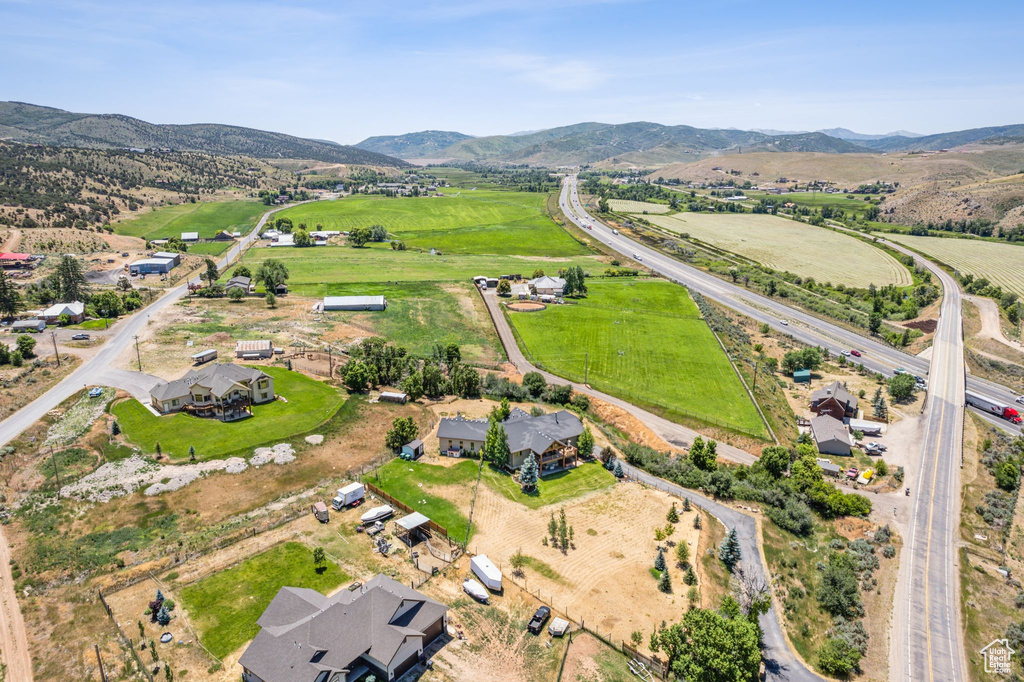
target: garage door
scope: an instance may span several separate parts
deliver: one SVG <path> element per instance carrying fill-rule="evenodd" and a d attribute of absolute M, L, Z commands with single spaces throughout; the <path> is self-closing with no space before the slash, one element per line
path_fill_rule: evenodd
<path fill-rule="evenodd" d="M 393 679 L 397 679 L 414 666 L 418 662 L 419 654 L 418 652 L 414 652 L 409 658 L 398 666 L 395 670 L 394 677 Z"/>
<path fill-rule="evenodd" d="M 443 624 L 443 619 L 440 619 L 427 628 L 424 632 L 424 642 L 425 646 L 429 644 L 442 634 Z"/>

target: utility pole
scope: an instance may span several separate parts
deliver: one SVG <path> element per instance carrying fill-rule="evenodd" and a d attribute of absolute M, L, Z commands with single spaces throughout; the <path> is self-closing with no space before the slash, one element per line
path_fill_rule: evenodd
<path fill-rule="evenodd" d="M 61 486 L 59 474 L 59 470 L 55 460 L 55 456 L 52 444 L 50 448 L 51 459 L 55 473 L 55 477 L 57 482 L 57 491 L 56 496 L 58 500 Z"/>
<path fill-rule="evenodd" d="M 754 366 L 753 379 L 753 386 L 751 391 L 752 395 L 756 392 L 757 375 L 758 365 L 758 360 L 755 360 Z"/>
<path fill-rule="evenodd" d="M 333 377 L 333 368 L 332 349 L 330 344 L 328 342 L 327 346 L 329 357 L 329 376 Z"/>
<path fill-rule="evenodd" d="M 53 342 L 55 355 L 56 359 L 57 367 L 61 366 L 60 358 L 55 336 L 55 332 L 51 331 L 51 338 Z"/>
<path fill-rule="evenodd" d="M 138 371 L 142 371 L 141 355 L 140 353 L 138 341 L 138 335 L 135 335 L 134 337 L 137 353 L 138 367 Z"/>
<path fill-rule="evenodd" d="M 588 380 L 589 353 L 585 350 L 585 370 L 584 385 L 588 385 L 587 378 Z"/>

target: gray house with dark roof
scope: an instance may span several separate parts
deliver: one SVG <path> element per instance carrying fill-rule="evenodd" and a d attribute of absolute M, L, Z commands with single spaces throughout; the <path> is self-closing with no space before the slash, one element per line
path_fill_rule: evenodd
<path fill-rule="evenodd" d="M 577 441 L 583 430 L 582 422 L 574 413 L 564 410 L 536 417 L 518 408 L 514 408 L 502 425 L 506 432 L 511 458 L 507 465 L 511 470 L 520 468 L 528 454 L 533 454 L 541 468 L 541 472 L 564 468 L 577 462 Z M 455 418 L 441 418 L 438 430 L 438 439 L 442 452 L 451 456 L 474 455 L 482 449 L 489 423 L 487 419 L 468 419 L 460 416 Z"/>
<path fill-rule="evenodd" d="M 810 423 L 811 435 L 820 453 L 827 454 L 844 455 L 849 456 L 852 452 L 852 441 L 849 433 L 844 423 L 828 414 L 811 418 Z"/>
<path fill-rule="evenodd" d="M 817 415 L 829 415 L 840 420 L 847 418 L 856 418 L 858 411 L 858 398 L 850 393 L 838 380 L 824 386 L 812 394 L 810 410 Z"/>
<path fill-rule="evenodd" d="M 257 622 L 262 628 L 239 659 L 244 682 L 351 682 L 370 672 L 383 682 L 397 679 L 419 662 L 426 647 L 446 632 L 448 607 L 382 574 L 355 590 L 343 590 L 331 597 L 326 597 L 312 589 L 282 587 Z"/>
<path fill-rule="evenodd" d="M 216 418 L 222 421 L 231 421 L 251 416 L 251 405 L 272 402 L 275 398 L 273 378 L 260 370 L 228 363 L 221 363 L 190 370 L 179 379 L 158 384 L 150 392 L 153 409 L 163 414 L 185 411 L 195 416 Z"/>

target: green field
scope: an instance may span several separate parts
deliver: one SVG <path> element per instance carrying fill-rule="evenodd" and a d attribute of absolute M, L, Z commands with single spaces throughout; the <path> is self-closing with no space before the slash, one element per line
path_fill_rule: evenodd
<path fill-rule="evenodd" d="M 739 255 L 780 271 L 787 271 L 803 277 L 812 277 L 818 281 L 857 287 L 912 284 L 911 274 L 901 263 L 883 251 L 854 237 L 789 219 L 765 214 L 703 213 L 682 213 L 670 216 L 648 216 L 649 222 L 674 232 L 688 234 L 693 238 Z"/>
<path fill-rule="evenodd" d="M 454 502 L 430 491 L 439 487 L 452 486 L 472 487 L 477 475 L 478 463 L 472 460 L 462 461 L 452 466 L 433 465 L 394 459 L 364 476 L 363 480 L 371 483 L 415 510 L 423 514 L 447 530 L 452 538 L 461 541 L 465 536 L 468 519 Z"/>
<path fill-rule="evenodd" d="M 310 248 L 255 248 L 248 251 L 243 262 L 255 272 L 263 260 L 271 258 L 283 261 L 289 272 L 288 287 L 297 294 L 315 297 L 351 292 L 352 288 L 341 286 L 354 283 L 468 282 L 475 276 L 514 273 L 529 277 L 537 267 L 551 273 L 571 264 L 578 264 L 589 270 L 596 270 L 604 266 L 594 257 L 536 259 L 507 255 L 457 254 L 440 256 L 418 251 L 393 251 L 388 244 L 374 244 L 364 248 L 353 248 L 346 246 L 330 246 Z"/>
<path fill-rule="evenodd" d="M 201 643 L 219 658 L 226 657 L 253 638 L 259 632 L 258 619 L 280 589 L 286 586 L 312 589 L 325 594 L 352 579 L 330 560 L 323 571 L 318 573 L 312 559 L 312 550 L 297 542 L 287 542 L 225 570 L 213 574 L 181 589 L 181 599 L 190 619 L 198 631 Z"/>
<path fill-rule="evenodd" d="M 805 192 L 782 194 L 771 194 L 761 191 L 744 191 L 745 195 L 755 201 L 765 197 L 783 203 L 790 202 L 802 206 L 815 209 L 819 209 L 826 206 L 835 209 L 843 210 L 848 218 L 858 216 L 871 206 L 876 205 L 877 201 L 871 200 L 869 195 L 852 195 L 856 198 L 850 198 L 844 194 L 835 194 L 819 192 Z"/>
<path fill-rule="evenodd" d="M 347 231 L 357 226 L 383 225 L 393 237 L 404 241 L 409 247 L 427 250 L 435 249 L 447 254 L 489 254 L 567 257 L 586 254 L 591 252 L 552 221 L 546 212 L 547 194 L 448 188 L 444 197 L 412 197 L 390 198 L 377 195 L 358 195 L 335 201 L 314 202 L 282 211 L 279 217 L 288 217 L 297 225 L 304 222 L 310 230 L 321 224 L 324 229 Z"/>
<path fill-rule="evenodd" d="M 612 199 L 608 202 L 612 211 L 620 212 L 641 214 L 645 213 L 652 214 L 663 214 L 667 213 L 671 210 L 667 204 L 630 200 Z"/>
<path fill-rule="evenodd" d="M 544 477 L 539 481 L 535 493 L 524 493 L 518 483 L 506 472 L 489 466 L 485 467 L 482 478 L 488 485 L 507 498 L 533 509 L 548 505 L 561 503 L 572 498 L 612 486 L 616 481 L 615 477 L 600 464 L 596 462 L 580 464 L 576 469 L 559 472 Z"/>
<path fill-rule="evenodd" d="M 198 232 L 200 238 L 211 238 L 222 230 L 247 232 L 256 224 L 262 214 L 269 210 L 263 203 L 252 201 L 226 201 L 177 204 L 157 208 L 136 218 L 113 224 L 115 233 L 149 239 L 180 237 L 182 232 Z"/>
<path fill-rule="evenodd" d="M 907 234 L 876 234 L 876 236 L 902 244 L 934 258 L 964 273 L 972 274 L 977 278 L 983 277 L 1005 289 L 1024 297 L 1024 246 L 973 239 L 916 236 Z"/>
<path fill-rule="evenodd" d="M 213 419 L 205 419 L 179 413 L 171 416 L 157 417 L 134 398 L 115 404 L 112 409 L 127 439 L 150 453 L 155 452 L 155 445 L 159 441 L 163 453 L 173 459 L 187 458 L 189 446 L 195 446 L 197 459 L 211 459 L 253 448 L 259 445 L 273 444 L 315 428 L 334 415 L 343 403 L 343 397 L 333 387 L 282 367 L 260 367 L 273 378 L 276 395 L 285 397 L 288 402 L 277 400 L 268 404 L 253 406 L 254 417 L 234 422 L 223 422 Z"/>
<path fill-rule="evenodd" d="M 725 354 L 684 288 L 662 280 L 588 280 L 589 296 L 568 305 L 556 305 L 539 312 L 507 313 L 527 357 L 544 369 L 579 382 L 584 379 L 585 362 L 589 364 L 588 381 L 594 388 L 623 398 L 638 405 L 655 407 L 669 416 L 689 417 L 762 438 L 767 436 L 764 424 Z"/>
<path fill-rule="evenodd" d="M 226 241 L 218 241 L 214 242 L 193 243 L 188 245 L 188 253 L 193 255 L 214 256 L 219 256 L 231 246 L 234 242 Z"/>

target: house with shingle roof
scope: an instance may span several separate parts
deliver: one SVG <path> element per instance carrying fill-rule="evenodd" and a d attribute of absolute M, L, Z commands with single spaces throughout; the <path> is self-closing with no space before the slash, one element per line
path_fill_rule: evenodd
<path fill-rule="evenodd" d="M 812 437 L 820 453 L 827 454 L 844 455 L 849 456 L 852 452 L 852 441 L 849 433 L 844 423 L 827 414 L 810 419 L 810 428 Z"/>
<path fill-rule="evenodd" d="M 341 591 L 328 598 L 312 589 L 282 587 L 256 623 L 262 628 L 239 659 L 244 682 L 343 682 L 360 679 L 368 673 L 387 681 L 398 679 L 421 660 L 425 648 L 446 633 L 448 607 L 380 573 L 361 587 Z"/>
<path fill-rule="evenodd" d="M 275 398 L 273 378 L 260 370 L 228 363 L 219 363 L 196 369 L 191 369 L 179 379 L 158 384 L 150 391 L 152 407 L 163 415 L 183 411 L 195 416 L 215 418 L 225 422 L 252 416 L 251 405 L 272 402 Z"/>
<path fill-rule="evenodd" d="M 543 276 L 529 281 L 530 288 L 538 295 L 545 295 L 562 296 L 566 283 L 564 279 L 559 277 Z"/>
<path fill-rule="evenodd" d="M 536 416 L 514 407 L 502 425 L 505 430 L 511 455 L 507 467 L 514 470 L 520 468 L 528 455 L 533 454 L 541 468 L 542 473 L 575 465 L 577 461 L 577 441 L 583 430 L 583 425 L 578 416 L 567 410 Z M 442 452 L 451 456 L 476 455 L 483 447 L 489 423 L 488 419 L 471 419 L 458 416 L 454 418 L 441 418 L 438 430 L 438 439 Z"/>
<path fill-rule="evenodd" d="M 818 415 L 826 414 L 840 420 L 847 418 L 856 418 L 858 411 L 858 398 L 850 393 L 840 381 L 834 381 L 813 392 L 811 399 L 811 411 Z"/>

